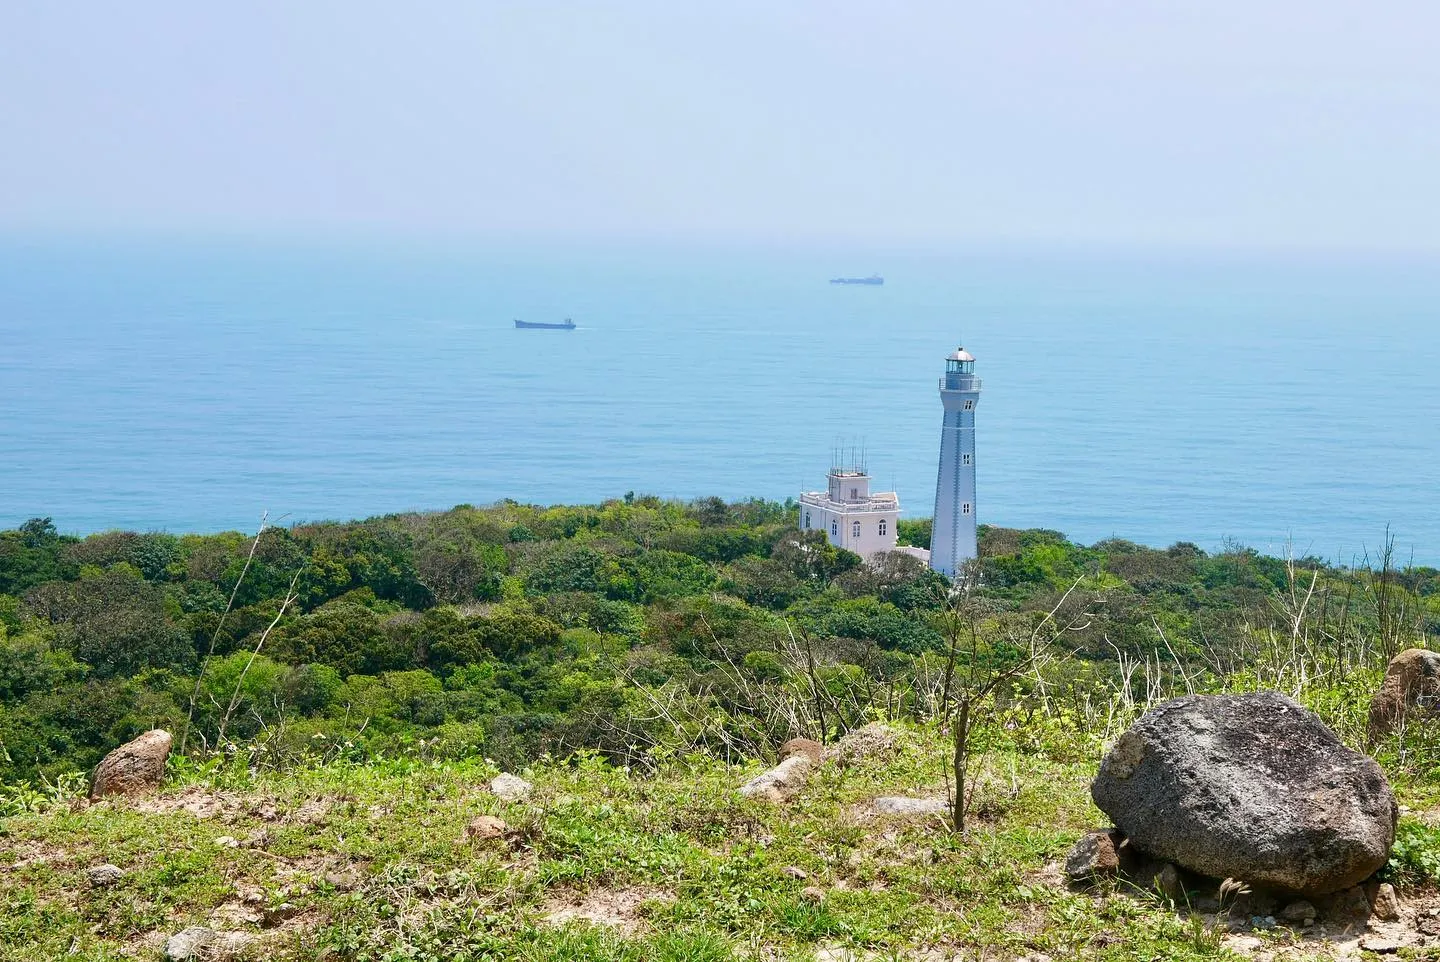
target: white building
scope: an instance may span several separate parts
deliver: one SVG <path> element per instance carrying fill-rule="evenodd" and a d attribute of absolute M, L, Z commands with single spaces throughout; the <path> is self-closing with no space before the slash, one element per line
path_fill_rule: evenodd
<path fill-rule="evenodd" d="M 896 549 L 897 527 L 900 508 L 897 494 L 893 492 L 870 493 L 871 477 L 862 470 L 832 468 L 828 476 L 828 490 L 823 492 L 806 492 L 801 494 L 799 525 L 802 530 L 819 530 L 824 532 L 830 543 L 865 557 Z"/>
<path fill-rule="evenodd" d="M 930 564 L 933 570 L 952 577 L 977 553 L 975 410 L 981 393 L 981 380 L 975 376 L 975 357 L 961 347 L 946 358 L 945 373 L 938 385 L 944 411 L 931 546 Z"/>

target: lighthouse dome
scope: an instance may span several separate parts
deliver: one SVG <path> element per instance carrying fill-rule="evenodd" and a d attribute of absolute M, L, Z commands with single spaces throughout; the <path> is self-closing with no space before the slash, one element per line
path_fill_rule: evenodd
<path fill-rule="evenodd" d="M 961 347 L 954 352 L 947 356 L 946 360 L 965 361 L 972 362 L 976 360 L 973 355 Z"/>

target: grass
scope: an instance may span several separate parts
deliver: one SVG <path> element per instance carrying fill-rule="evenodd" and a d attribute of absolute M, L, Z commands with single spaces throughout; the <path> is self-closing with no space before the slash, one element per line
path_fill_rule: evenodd
<path fill-rule="evenodd" d="M 885 822 L 855 816 L 855 807 L 878 794 L 939 790 L 943 746 L 917 737 L 898 759 L 847 769 L 823 768 L 795 802 L 782 808 L 740 798 L 734 788 L 751 773 L 702 757 L 668 759 L 644 778 L 591 759 L 537 766 L 530 774 L 538 789 L 528 802 L 506 805 L 482 789 L 494 770 L 484 763 L 335 765 L 280 775 L 238 776 L 233 770 L 179 773 L 165 791 L 169 807 L 117 803 L 16 814 L 4 820 L 0 868 L 0 940 L 9 959 L 154 957 L 164 937 L 192 923 L 246 929 L 261 937 L 254 956 L 281 959 L 679 959 L 807 958 L 820 949 L 845 948 L 899 957 L 926 949 L 1073 952 L 1120 959 L 1125 953 L 1108 942 L 1118 922 L 1133 938 L 1160 938 L 1170 916 L 1160 908 L 1118 911 L 1031 880 L 1098 816 L 1085 799 L 1086 767 L 1022 755 L 996 760 L 1008 775 L 993 782 L 984 820 L 965 839 L 949 834 L 937 819 Z M 578 919 L 557 927 L 546 920 L 556 905 L 643 890 L 614 928 Z M 478 814 L 500 815 L 512 829 L 491 843 L 465 839 L 465 825 Z M 112 888 L 92 889 L 84 870 L 108 861 L 127 872 Z M 186 799 L 219 810 L 203 819 L 182 807 Z"/>
<path fill-rule="evenodd" d="M 496 769 L 484 762 L 379 762 L 253 775 L 236 768 L 177 768 L 159 800 L 78 805 L 36 802 L 0 822 L 0 959 L 156 959 L 167 936 L 196 923 L 255 934 L 248 957 L 293 960 L 713 960 L 853 958 L 891 959 L 1011 958 L 1043 952 L 1053 958 L 1182 960 L 1223 956 L 1219 943 L 1157 899 L 1072 893 L 1060 884 L 1054 865 L 1083 830 L 1103 820 L 1087 799 L 1092 763 L 1002 752 L 989 753 L 974 826 L 964 837 L 949 833 L 940 817 L 890 821 L 862 814 L 863 803 L 878 795 L 942 792 L 943 743 L 916 732 L 896 758 L 818 770 L 798 799 L 783 807 L 741 798 L 734 789 L 758 767 L 735 768 L 705 757 L 668 758 L 644 776 L 590 758 L 538 765 L 526 774 L 537 787 L 528 801 L 506 805 L 483 788 Z M 499 815 L 510 827 L 503 839 L 467 839 L 466 824 L 481 814 Z M 87 883 L 84 870 L 107 861 L 126 871 L 120 883 L 98 890 Z M 568 922 L 550 919 L 568 905 Z"/>

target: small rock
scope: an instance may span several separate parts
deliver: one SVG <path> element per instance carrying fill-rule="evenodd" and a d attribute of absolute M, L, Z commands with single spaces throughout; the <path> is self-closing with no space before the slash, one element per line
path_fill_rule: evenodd
<path fill-rule="evenodd" d="M 949 809 L 949 801 L 944 798 L 916 798 L 897 796 L 876 797 L 871 803 L 870 808 L 875 814 L 905 816 L 914 816 L 946 813 Z"/>
<path fill-rule="evenodd" d="M 794 738 L 784 743 L 779 749 L 778 760 L 782 761 L 794 755 L 802 755 L 806 757 L 814 764 L 819 764 L 823 758 L 824 747 L 817 741 L 806 738 Z"/>
<path fill-rule="evenodd" d="M 1314 905 L 1307 900 L 1297 900 L 1286 905 L 1279 914 L 1279 918 L 1288 923 L 1308 924 L 1313 922 L 1318 913 Z"/>
<path fill-rule="evenodd" d="M 1230 914 L 1244 918 L 1256 916 L 1264 917 L 1276 915 L 1281 907 L 1280 903 L 1273 894 L 1263 889 L 1244 890 L 1237 895 L 1231 905 Z"/>
<path fill-rule="evenodd" d="M 1119 851 L 1123 843 L 1123 838 L 1118 832 L 1111 830 L 1089 832 L 1078 840 L 1067 857 L 1065 864 L 1065 875 L 1073 881 L 1085 881 L 1104 876 L 1116 876 L 1120 870 Z"/>
<path fill-rule="evenodd" d="M 1373 912 L 1376 917 L 1385 921 L 1398 921 L 1401 914 L 1401 905 L 1394 886 L 1389 883 L 1381 883 L 1378 887 L 1372 903 Z"/>
<path fill-rule="evenodd" d="M 106 863 L 87 869 L 85 873 L 87 881 L 92 887 L 99 888 L 107 887 L 116 883 L 125 875 L 124 871 L 115 865 Z"/>
<path fill-rule="evenodd" d="M 219 932 L 204 926 L 191 926 L 168 938 L 164 947 L 164 958 L 178 962 L 191 959 L 223 957 L 239 951 L 255 939 L 248 933 L 235 931 Z"/>
<path fill-rule="evenodd" d="M 1362 949 L 1379 954 L 1393 954 L 1398 952 L 1401 947 L 1401 943 L 1394 939 L 1371 935 L 1361 939 L 1359 944 Z"/>
<path fill-rule="evenodd" d="M 187 960 L 199 956 L 201 950 L 210 945 L 216 937 L 215 931 L 203 926 L 191 926 L 168 938 L 164 946 L 164 954 L 167 959 L 176 960 Z"/>
<path fill-rule="evenodd" d="M 1276 929 L 1277 923 L 1275 916 L 1266 915 L 1268 916 L 1251 916 L 1251 924 L 1254 929 L 1265 930 Z"/>
<path fill-rule="evenodd" d="M 800 894 L 801 898 L 812 903 L 817 903 L 823 900 L 825 896 L 824 890 L 815 886 L 809 886 L 802 889 Z"/>
<path fill-rule="evenodd" d="M 1152 887 L 1165 898 L 1177 903 L 1183 901 L 1186 893 L 1184 883 L 1179 871 L 1173 864 L 1165 863 L 1157 871 L 1152 882 Z"/>
<path fill-rule="evenodd" d="M 506 822 L 496 816 L 486 815 L 481 815 L 472 820 L 466 827 L 464 835 L 468 839 L 491 840 L 503 837 L 509 826 Z"/>
<path fill-rule="evenodd" d="M 516 802 L 521 801 L 528 797 L 533 790 L 533 785 L 524 779 L 509 773 L 501 773 L 491 780 L 489 788 L 494 795 L 507 802 Z"/>
<path fill-rule="evenodd" d="M 1416 928 L 1423 935 L 1434 937 L 1440 936 L 1440 918 L 1432 914 L 1426 914 L 1419 916 L 1416 920 Z"/>
<path fill-rule="evenodd" d="M 227 848 L 238 848 L 241 844 L 239 840 L 233 837 L 225 835 L 214 838 L 214 842 L 217 846 Z"/>
<path fill-rule="evenodd" d="M 283 902 L 264 911 L 260 921 L 261 925 L 267 928 L 276 926 L 298 915 L 299 907 L 289 901 Z"/>
<path fill-rule="evenodd" d="M 787 866 L 781 870 L 783 874 L 791 878 L 804 880 L 808 878 L 808 873 L 796 866 Z"/>
<path fill-rule="evenodd" d="M 1321 901 L 1320 906 L 1321 913 L 1326 919 L 1344 926 L 1362 924 L 1369 918 L 1371 911 L 1370 902 L 1362 886 L 1357 885 L 1344 889 Z"/>
<path fill-rule="evenodd" d="M 262 887 L 256 885 L 242 884 L 236 884 L 235 889 L 236 897 L 243 903 L 251 905 L 257 905 L 265 903 L 267 899 L 265 891 Z"/>
<path fill-rule="evenodd" d="M 348 892 L 358 887 L 362 879 L 360 873 L 353 869 L 335 870 L 326 872 L 323 877 L 325 883 L 342 892 Z"/>
<path fill-rule="evenodd" d="M 96 767 L 92 776 L 90 798 L 95 799 L 111 795 L 135 795 L 146 794 L 159 786 L 163 778 L 165 764 L 171 749 L 172 737 L 167 731 L 156 729 L 148 732 L 108 753 Z"/>

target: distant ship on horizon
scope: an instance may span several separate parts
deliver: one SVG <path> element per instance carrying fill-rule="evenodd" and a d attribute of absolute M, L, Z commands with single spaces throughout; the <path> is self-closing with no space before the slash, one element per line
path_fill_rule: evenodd
<path fill-rule="evenodd" d="M 563 322 L 559 323 L 547 322 L 532 322 L 515 319 L 514 324 L 517 329 L 540 329 L 563 330 L 574 330 L 576 326 L 572 319 L 566 318 Z"/>
<path fill-rule="evenodd" d="M 877 274 L 861 278 L 847 277 L 831 278 L 830 284 L 858 285 L 884 285 L 884 278 Z"/>

